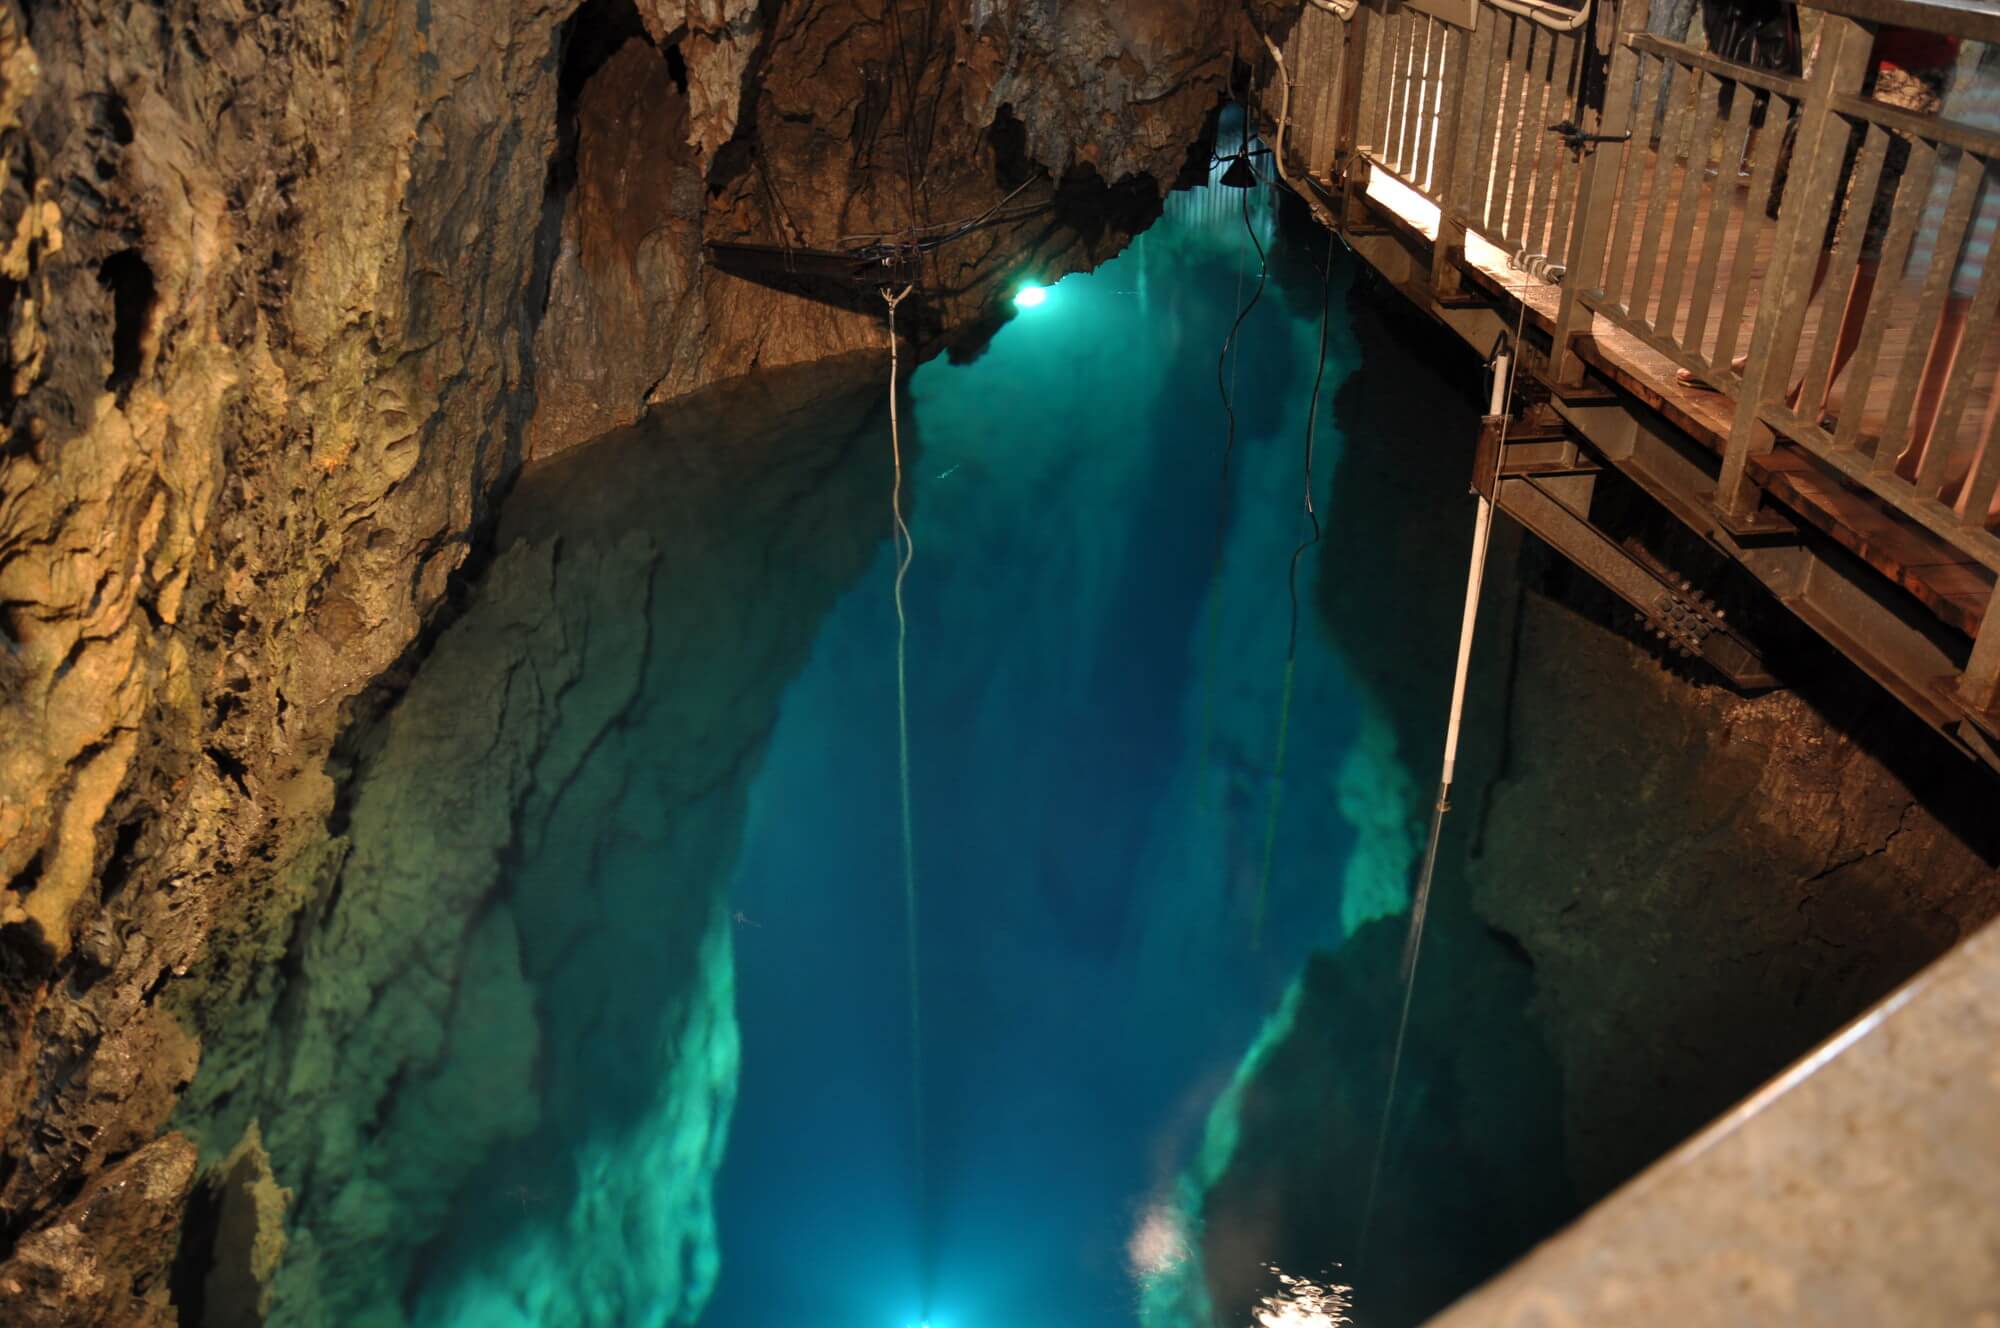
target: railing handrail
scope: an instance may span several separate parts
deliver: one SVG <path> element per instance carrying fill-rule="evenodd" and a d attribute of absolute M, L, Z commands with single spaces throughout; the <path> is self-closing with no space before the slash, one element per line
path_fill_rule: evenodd
<path fill-rule="evenodd" d="M 1904 27 L 1984 42 L 2000 42 L 2000 10 L 1987 0 L 1811 0 L 1810 8 L 1866 23 Z"/>
<path fill-rule="evenodd" d="M 1627 35 L 1626 44 L 1637 51 L 1679 63 L 1754 88 L 1796 100 L 1804 95 L 1805 81 L 1726 59 L 1695 47 L 1650 33 L 1640 32 Z"/>
<path fill-rule="evenodd" d="M 1833 110 L 1846 117 L 1865 121 L 1899 131 L 1907 136 L 1959 148 L 1983 157 L 2000 156 L 2000 134 L 1937 115 L 1919 115 L 1855 94 L 1837 94 L 1830 99 Z"/>

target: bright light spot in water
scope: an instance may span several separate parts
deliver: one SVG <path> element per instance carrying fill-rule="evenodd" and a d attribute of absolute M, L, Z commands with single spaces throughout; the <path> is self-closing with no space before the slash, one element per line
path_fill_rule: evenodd
<path fill-rule="evenodd" d="M 1187 1261 L 1191 1253 L 1185 1225 L 1179 1214 L 1169 1203 L 1157 1203 L 1144 1210 L 1138 1226 L 1127 1241 L 1127 1256 L 1132 1272 L 1143 1279 L 1167 1273 Z"/>
<path fill-rule="evenodd" d="M 1031 309 L 1041 306 L 1047 298 L 1047 288 L 1030 284 L 1019 289 L 1014 299 L 1016 306 L 1022 309 Z"/>
<path fill-rule="evenodd" d="M 1339 1328 L 1354 1323 L 1350 1315 L 1352 1287 L 1334 1284 L 1321 1285 L 1304 1278 L 1291 1276 L 1271 1267 L 1282 1289 L 1275 1295 L 1266 1296 L 1254 1311 L 1257 1328 Z"/>

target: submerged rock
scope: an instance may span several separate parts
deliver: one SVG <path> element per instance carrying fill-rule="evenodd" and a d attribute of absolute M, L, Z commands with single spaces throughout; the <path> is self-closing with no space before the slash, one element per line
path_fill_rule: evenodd
<path fill-rule="evenodd" d="M 1724 583 L 1732 617 L 1751 624 L 1800 690 L 1747 698 L 1663 667 L 1612 625 L 1629 612 L 1502 523 L 1495 529 L 1452 814 L 1447 819 L 1401 1090 L 1367 1259 L 1355 1255 L 1393 1017 L 1395 922 L 1366 924 L 1339 950 L 1316 958 L 1210 1120 L 1210 1137 L 1234 1141 L 1224 1166 L 1207 1157 L 1188 1173 L 1184 1210 L 1199 1220 L 1202 1281 L 1223 1324 L 1270 1289 L 1272 1272 L 1351 1283 L 1355 1315 L 1369 1324 L 1414 1322 L 1713 1118 L 2000 910 L 2000 847 L 1989 815 L 1996 786 L 1754 591 Z M 1409 449 L 1411 435 L 1472 436 L 1478 404 L 1429 368 L 1460 353 L 1435 330 L 1358 292 L 1349 301 L 1366 357 L 1337 398 L 1344 444 L 1333 483 L 1320 603 L 1358 683 L 1390 728 L 1354 748 L 1379 773 L 1343 781 L 1341 806 L 1364 827 L 1352 868 L 1380 852 L 1387 894 L 1400 891 L 1442 732 L 1472 513 L 1461 483 L 1420 468 L 1459 463 L 1448 449 Z M 1693 574 L 1714 572 L 1671 522 L 1613 489 L 1595 514 Z M 1209 1308 L 1183 1290 L 1149 1325 L 1206 1324 Z M 1394 581 L 1346 573 L 1385 556 L 1399 568 Z M 1408 1192 L 1446 1197 L 1424 1211 L 1398 1197 Z"/>
<path fill-rule="evenodd" d="M 270 1312 L 272 1284 L 287 1245 L 283 1219 L 293 1194 L 276 1183 L 258 1126 L 254 1121 L 236 1147 L 215 1171 L 211 1184 L 217 1190 L 213 1255 L 203 1281 L 202 1324 L 212 1328 L 261 1323 Z"/>
<path fill-rule="evenodd" d="M 344 832 L 293 947 L 295 973 L 262 1004 L 245 1004 L 183 1104 L 181 1119 L 211 1141 L 235 1137 L 247 1116 L 265 1120 L 274 1175 L 297 1192 L 271 1320 L 281 1324 L 692 1323 L 714 1282 L 716 1259 L 710 1191 L 734 1100 L 737 1055 L 726 887 L 756 757 L 823 610 L 876 550 L 887 459 L 862 430 L 882 400 L 870 361 L 796 371 L 691 397 L 677 413 L 530 474 L 498 555 L 397 706 L 361 746 Z"/>

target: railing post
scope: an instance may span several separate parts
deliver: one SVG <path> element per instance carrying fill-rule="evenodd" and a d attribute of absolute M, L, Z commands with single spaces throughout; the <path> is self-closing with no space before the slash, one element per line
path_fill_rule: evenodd
<path fill-rule="evenodd" d="M 1573 236 L 1552 338 L 1549 370 L 1554 383 L 1574 387 L 1583 381 L 1583 366 L 1575 352 L 1575 340 L 1590 329 L 1594 311 L 1581 299 L 1601 281 L 1621 162 L 1627 149 L 1601 143 L 1586 149 L 1578 186 Z M 1601 112 L 1584 114 L 1585 130 L 1615 137 L 1632 129 L 1633 93 L 1639 57 L 1626 40 L 1633 32 L 1644 31 L 1650 0 L 1618 0 L 1610 33 L 1610 71 Z"/>
<path fill-rule="evenodd" d="M 1991 715 L 2000 710 L 2000 585 L 1996 587 L 1990 598 L 1969 658 L 1958 684 L 1959 701 L 1969 709 L 1984 715 Z"/>
<path fill-rule="evenodd" d="M 1845 119 L 1833 111 L 1832 98 L 1860 91 L 1873 34 L 1857 21 L 1826 12 L 1823 18 L 1818 52 L 1807 80 L 1794 143 L 1792 164 L 1775 231 L 1772 262 L 1764 276 L 1755 323 L 1716 494 L 1716 508 L 1724 518 L 1746 523 L 1754 517 L 1761 496 L 1747 469 L 1750 457 L 1768 452 L 1775 442 L 1760 414 L 1784 395 L 1802 331 L 1829 215 L 1834 207 L 1849 130 Z"/>
<path fill-rule="evenodd" d="M 1459 270 L 1455 261 L 1456 253 L 1464 248 L 1466 227 L 1460 210 L 1456 186 L 1464 113 L 1463 81 L 1470 67 L 1468 56 L 1472 46 L 1472 34 L 1449 24 L 1444 29 L 1444 54 L 1440 60 L 1441 93 L 1431 174 L 1439 212 L 1439 227 L 1432 254 L 1431 283 L 1433 298 L 1455 296 L 1460 293 Z"/>
<path fill-rule="evenodd" d="M 1389 0 L 1362 0 L 1352 21 L 1356 28 L 1356 77 L 1350 98 L 1354 109 L 1347 145 L 1349 160 L 1368 149 L 1381 150 L 1383 144 L 1373 141 L 1379 134 L 1388 87 L 1390 15 Z"/>
<path fill-rule="evenodd" d="M 1358 149 L 1366 79 L 1368 74 L 1367 61 L 1368 44 L 1373 26 L 1379 21 L 1374 6 L 1366 2 L 1358 4 L 1352 17 L 1343 24 L 1345 44 L 1342 54 L 1344 63 L 1339 86 L 1339 101 L 1335 114 L 1335 133 L 1332 169 L 1335 179 L 1344 174 L 1352 157 Z"/>

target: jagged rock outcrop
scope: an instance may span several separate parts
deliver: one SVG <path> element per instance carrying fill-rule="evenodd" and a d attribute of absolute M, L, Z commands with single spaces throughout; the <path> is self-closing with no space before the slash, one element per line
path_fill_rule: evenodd
<path fill-rule="evenodd" d="M 868 287 L 816 302 L 701 261 L 701 239 L 835 251 L 917 230 L 930 237 L 985 220 L 926 258 L 920 299 L 901 311 L 902 328 L 923 343 L 978 340 L 1000 317 L 999 286 L 1012 273 L 1048 279 L 1107 258 L 1156 213 L 1162 187 L 1183 172 L 1194 137 L 1222 89 L 1232 28 L 1223 3 L 1041 6 L 954 1 L 899 15 L 874 0 L 778 7 L 648 0 L 627 20 L 605 0 L 582 12 L 600 61 L 574 95 L 574 158 L 558 168 L 566 196 L 546 311 L 534 349 L 540 398 L 528 435 L 531 455 L 548 455 L 636 418 L 645 407 L 734 374 L 884 345 L 881 299 Z"/>
<path fill-rule="evenodd" d="M 8 1324 L 29 1328 L 47 1328 L 81 1322 L 112 1324 L 125 1328 L 172 1328 L 180 1322 L 169 1296 L 167 1266 L 179 1237 L 179 1213 L 194 1181 L 197 1159 L 195 1145 L 183 1135 L 171 1134 L 155 1140 L 94 1175 L 54 1219 L 19 1240 L 0 1268 L 0 1302 L 7 1306 Z"/>
<path fill-rule="evenodd" d="M 995 286 L 1019 262 L 1059 270 L 1103 256 L 1153 207 L 1220 90 L 1236 2 L 940 5 L 894 48 L 915 62 L 906 84 L 887 75 L 892 25 L 882 4 L 645 3 L 631 28 L 610 0 L 426 1 L 356 9 L 342 2 L 20 6 L 0 7 L 0 315 L 6 358 L 0 404 L 0 1152 L 0 1249 L 24 1246 L 155 1133 L 193 1072 L 196 1045 L 234 1065 L 251 1051 L 236 1010 L 273 1003 L 300 911 L 322 903 L 344 853 L 326 832 L 345 765 L 328 759 L 353 717 L 380 707 L 529 448 L 552 451 L 729 373 L 882 344 L 874 311 L 829 309 L 706 270 L 693 244 L 703 236 L 833 244 L 846 232 L 910 225 L 905 145 L 921 137 L 934 165 L 920 179 L 937 222 L 976 213 L 1039 166 L 1062 184 L 1058 206 L 974 237 L 930 276 L 939 295 L 905 323 L 928 349 L 991 317 Z M 128 1190 L 170 1228 L 183 1188 Z M 117 1276 L 150 1287 L 159 1269 L 133 1265 Z M 100 1322 L 82 1300 L 68 1323 Z"/>

